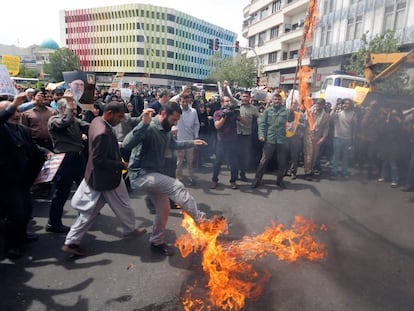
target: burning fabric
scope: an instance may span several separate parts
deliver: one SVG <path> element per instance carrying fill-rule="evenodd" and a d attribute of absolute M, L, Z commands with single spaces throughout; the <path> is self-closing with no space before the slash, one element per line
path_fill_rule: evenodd
<path fill-rule="evenodd" d="M 185 310 L 209 310 L 213 308 L 219 308 L 223 310 L 239 310 L 244 307 L 246 299 L 255 300 L 260 296 L 264 285 L 270 276 L 269 272 L 258 273 L 254 269 L 253 264 L 256 259 L 266 255 L 275 255 L 280 260 L 293 262 L 301 258 L 307 259 L 312 261 L 324 258 L 327 253 L 324 245 L 316 242 L 309 233 L 317 231 L 325 231 L 327 227 L 317 225 L 311 220 L 307 220 L 297 215 L 290 229 L 284 227 L 284 225 L 275 223 L 261 234 L 254 236 L 246 236 L 239 240 L 228 243 L 218 241 L 219 236 L 227 233 L 227 223 L 223 217 L 216 217 L 211 220 L 203 222 L 197 225 L 191 217 L 184 213 L 183 226 L 188 232 L 177 239 L 176 244 L 184 258 L 193 253 L 202 251 L 202 267 L 208 278 L 207 286 L 209 290 L 208 302 L 198 298 L 192 298 L 192 288 L 188 289 L 182 303 Z"/>

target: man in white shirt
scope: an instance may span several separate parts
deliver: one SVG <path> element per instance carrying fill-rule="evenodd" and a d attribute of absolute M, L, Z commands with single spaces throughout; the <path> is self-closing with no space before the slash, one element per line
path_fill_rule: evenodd
<path fill-rule="evenodd" d="M 182 114 L 181 117 L 177 123 L 178 132 L 177 133 L 177 141 L 193 140 L 198 138 L 199 134 L 199 130 L 200 126 L 197 111 L 189 105 L 192 103 L 192 96 L 186 94 L 180 98 L 180 102 L 182 110 Z M 194 184 L 193 168 L 194 154 L 194 147 L 177 151 L 177 161 L 176 178 L 182 181 L 183 179 L 183 164 L 184 160 L 186 158 L 188 175 L 187 180 L 187 186 L 190 186 Z"/>

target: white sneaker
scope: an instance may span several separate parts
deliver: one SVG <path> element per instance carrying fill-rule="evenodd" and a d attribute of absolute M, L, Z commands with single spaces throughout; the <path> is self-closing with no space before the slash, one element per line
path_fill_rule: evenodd
<path fill-rule="evenodd" d="M 392 182 L 391 185 L 392 188 L 396 188 L 398 185 L 398 183 L 396 182 Z"/>
<path fill-rule="evenodd" d="M 377 179 L 378 182 L 384 182 L 385 179 L 381 177 L 382 178 Z"/>

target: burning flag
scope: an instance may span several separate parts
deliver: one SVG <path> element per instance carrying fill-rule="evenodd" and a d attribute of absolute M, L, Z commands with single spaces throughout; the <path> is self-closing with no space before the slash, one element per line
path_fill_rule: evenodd
<path fill-rule="evenodd" d="M 282 224 L 275 223 L 261 234 L 256 236 L 246 236 L 239 240 L 228 243 L 218 241 L 219 236 L 227 233 L 227 224 L 225 219 L 221 217 L 216 217 L 211 220 L 203 222 L 197 225 L 189 215 L 184 212 L 183 227 L 189 232 L 177 238 L 176 245 L 184 258 L 199 251 L 202 253 L 202 267 L 208 278 L 207 287 L 209 291 L 208 302 L 201 298 L 192 298 L 192 288 L 187 289 L 185 296 L 182 301 L 185 310 L 209 310 L 213 307 L 225 310 L 239 310 L 244 307 L 246 299 L 255 300 L 260 296 L 265 282 L 270 278 L 270 273 L 266 271 L 260 273 L 254 270 L 253 264 L 256 259 L 268 255 L 275 255 L 280 260 L 293 262 L 301 258 L 312 260 L 323 259 L 326 255 L 326 250 L 324 245 L 316 242 L 309 233 L 319 230 L 326 230 L 326 226 L 318 226 L 313 221 L 297 216 L 290 229 L 285 228 Z"/>
<path fill-rule="evenodd" d="M 310 40 L 312 39 L 313 33 L 315 27 L 317 14 L 317 9 L 316 0 L 312 0 L 309 2 L 309 6 L 304 26 L 304 32 L 301 47 L 299 50 L 298 65 L 297 64 L 296 74 L 299 79 L 299 96 L 301 107 L 301 109 L 306 111 L 307 115 L 309 129 L 314 130 L 314 122 L 312 114 L 310 109 L 314 101 L 310 98 L 310 91 L 309 86 L 307 81 L 309 80 L 313 72 L 313 69 L 307 66 L 302 66 L 302 58 L 306 56 L 307 51 L 306 44 Z M 296 76 L 295 79 L 296 82 Z"/>

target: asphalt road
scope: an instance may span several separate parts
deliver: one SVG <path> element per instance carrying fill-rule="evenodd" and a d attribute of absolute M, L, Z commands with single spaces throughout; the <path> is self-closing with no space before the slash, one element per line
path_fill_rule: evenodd
<path fill-rule="evenodd" d="M 321 178 L 310 182 L 300 178 L 294 181 L 286 178 L 288 189 L 280 190 L 276 186 L 273 174 L 265 174 L 264 185 L 252 190 L 249 183 L 239 182 L 240 188 L 234 191 L 228 186 L 229 172 L 225 170 L 221 173 L 218 189 L 209 190 L 211 173 L 205 168 L 197 173 L 197 185 L 189 189 L 199 203 L 200 208 L 210 216 L 223 215 L 229 220 L 229 234 L 224 238 L 230 240 L 239 239 L 243 236 L 259 234 L 274 221 L 287 225 L 291 223 L 296 215 L 314 219 L 316 223 L 326 225 L 330 230 L 315 234 L 316 241 L 326 244 L 327 257 L 319 261 L 300 260 L 294 263 L 283 262 L 272 256 L 266 256 L 256 261 L 254 265 L 258 271 L 268 270 L 271 276 L 257 301 L 247 300 L 244 310 L 412 310 L 414 305 L 414 194 L 391 188 L 389 183 L 380 183 L 353 176 L 348 180 L 329 180 Z M 40 237 L 39 241 L 28 246 L 26 256 L 14 262 L 5 259 L 0 262 L 0 310 L 182 310 L 180 300 L 188 286 L 198 282 L 195 293 L 206 298 L 208 293 L 204 286 L 206 278 L 201 268 L 201 258 L 198 253 L 183 259 L 177 251 L 175 256 L 166 258 L 150 253 L 148 235 L 136 238 L 122 239 L 119 223 L 110 209 L 106 206 L 81 244 L 90 252 L 88 257 L 74 259 L 60 251 L 65 236 L 46 233 L 44 229 L 47 220 L 48 203 L 36 201 L 34 212 L 36 223 L 31 227 Z M 136 212 L 137 225 L 145 226 L 150 233 L 154 216 L 147 211 L 142 194 L 132 194 L 132 203 Z M 171 210 L 168 226 L 168 242 L 173 243 L 177 237 L 186 232 L 181 226 L 181 216 L 179 211 Z M 67 203 L 63 223 L 71 226 L 76 214 Z"/>

